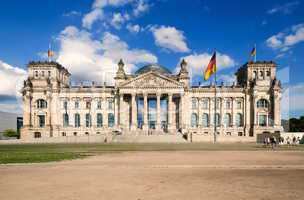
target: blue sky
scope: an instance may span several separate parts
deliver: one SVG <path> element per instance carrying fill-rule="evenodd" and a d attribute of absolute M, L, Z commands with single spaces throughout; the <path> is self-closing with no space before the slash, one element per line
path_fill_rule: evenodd
<path fill-rule="evenodd" d="M 156 62 L 174 71 L 183 57 L 187 59 L 192 75 L 192 84 L 197 84 L 201 79 L 202 66 L 209 60 L 214 48 L 219 52 L 219 77 L 228 84 L 234 80 L 233 74 L 239 66 L 247 61 L 252 47 L 257 44 L 257 60 L 273 60 L 279 64 L 278 71 L 278 76 L 282 81 L 289 100 L 283 99 L 283 103 L 289 105 L 287 112 L 292 116 L 298 116 L 304 113 L 304 82 L 302 77 L 304 62 L 303 54 L 304 46 L 304 1 L 297 0 L 293 1 L 280 0 L 276 1 L 233 1 L 181 0 L 78 0 L 29 0 L 25 1 L 11 0 L 0 3 L 0 24 L 2 28 L 0 35 L 0 77 L 2 81 L 0 88 L 0 110 L 21 110 L 16 107 L 16 89 L 25 75 L 26 65 L 30 60 L 46 60 L 45 54 L 50 42 L 56 54 L 55 60 L 67 66 L 74 76 L 72 80 L 91 80 L 111 82 L 103 72 L 107 71 L 111 75 L 115 69 L 117 61 L 121 57 L 125 60 L 127 71 L 132 72 L 147 63 Z M 88 67 L 93 72 L 87 72 Z"/>

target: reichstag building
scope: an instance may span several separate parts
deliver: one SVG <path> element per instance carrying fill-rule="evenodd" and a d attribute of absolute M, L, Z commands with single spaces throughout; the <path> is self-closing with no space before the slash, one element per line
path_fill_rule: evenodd
<path fill-rule="evenodd" d="M 180 136 L 190 135 L 198 141 L 203 141 L 216 135 L 223 141 L 227 140 L 244 141 L 256 140 L 262 134 L 280 133 L 282 131 L 280 114 L 281 84 L 276 78 L 276 64 L 272 62 L 249 62 L 240 67 L 236 73 L 237 82 L 228 86 L 224 84 L 203 86 L 191 86 L 187 64 L 184 59 L 180 64 L 180 70 L 176 75 L 165 67 L 155 64 L 147 65 L 139 69 L 133 74 L 126 74 L 123 61 L 119 61 L 114 85 L 98 84 L 93 82 L 89 85 L 80 84 L 76 86 L 70 84 L 70 74 L 67 69 L 56 62 L 29 62 L 28 67 L 28 77 L 22 90 L 23 98 L 23 120 L 24 124 L 21 134 L 21 139 L 60 137 L 75 137 L 89 135 L 111 135 L 115 134 L 128 135 L 163 135 L 170 134 Z"/>

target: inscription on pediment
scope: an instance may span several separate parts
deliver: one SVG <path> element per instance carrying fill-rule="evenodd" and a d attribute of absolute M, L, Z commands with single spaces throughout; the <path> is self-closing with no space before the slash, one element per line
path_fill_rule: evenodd
<path fill-rule="evenodd" d="M 136 80 L 131 81 L 124 85 L 123 83 L 123 87 L 127 87 L 142 88 L 154 88 L 163 87 L 161 88 L 170 87 L 177 87 L 182 86 L 177 82 L 176 82 L 173 80 L 168 80 L 164 78 L 156 76 L 156 75 L 151 74 L 147 76 L 145 76 Z"/>

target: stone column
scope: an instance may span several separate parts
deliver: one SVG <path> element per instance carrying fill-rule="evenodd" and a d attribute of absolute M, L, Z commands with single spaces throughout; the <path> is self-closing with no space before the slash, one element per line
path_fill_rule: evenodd
<path fill-rule="evenodd" d="M 168 95 L 168 130 L 169 132 L 173 130 L 174 126 L 173 128 L 173 110 L 172 106 L 173 102 L 172 101 L 173 96 L 170 92 Z"/>
<path fill-rule="evenodd" d="M 159 131 L 161 130 L 161 111 L 160 100 L 161 94 L 159 93 L 156 94 L 157 100 L 157 108 L 156 113 L 157 111 L 156 122 L 156 130 Z"/>
<path fill-rule="evenodd" d="M 183 128 L 184 126 L 183 122 L 184 118 L 182 117 L 183 111 L 183 97 L 184 96 L 180 95 L 179 108 L 179 128 Z"/>
<path fill-rule="evenodd" d="M 220 98 L 220 129 L 219 131 L 222 135 L 223 134 L 224 120 L 225 113 L 224 112 L 224 98 Z"/>
<path fill-rule="evenodd" d="M 119 116 L 119 113 L 118 115 L 119 110 L 119 106 L 118 102 L 119 96 L 117 95 L 118 96 L 114 96 L 114 109 L 115 107 L 114 111 L 115 115 L 114 113 L 115 121 L 114 119 L 115 123 L 115 127 L 117 128 L 119 124 L 119 118 L 118 120 Z"/>
<path fill-rule="evenodd" d="M 132 130 L 137 130 L 137 108 L 136 97 L 136 93 L 132 93 L 132 101 L 131 99 L 132 103 Z"/>
<path fill-rule="evenodd" d="M 124 126 L 123 121 L 124 123 L 123 116 L 123 112 L 122 110 L 124 102 L 123 99 L 124 94 L 120 94 L 119 104 L 118 113 L 119 118 L 118 119 L 118 125 L 119 123 L 120 127 L 123 127 Z"/>
<path fill-rule="evenodd" d="M 148 96 L 145 92 L 143 95 L 144 100 L 143 117 L 143 130 L 148 130 L 148 100 L 147 96 Z"/>
<path fill-rule="evenodd" d="M 198 128 L 200 129 L 202 127 L 201 122 L 202 118 L 201 120 L 201 115 L 200 108 L 201 110 L 200 103 L 201 99 L 199 98 L 197 98 L 197 101 L 198 103 L 197 107 L 198 111 L 197 109 L 198 119 Z"/>

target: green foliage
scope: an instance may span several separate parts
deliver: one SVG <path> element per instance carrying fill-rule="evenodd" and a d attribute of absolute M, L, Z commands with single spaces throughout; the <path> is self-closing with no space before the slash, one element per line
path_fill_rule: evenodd
<path fill-rule="evenodd" d="M 293 118 L 289 119 L 289 123 L 288 121 L 289 127 L 289 131 L 292 132 L 304 132 L 304 116 L 299 117 L 301 118 Z"/>
<path fill-rule="evenodd" d="M 236 143 L 228 144 L 220 143 L 216 144 L 208 143 L 190 143 L 180 144 L 158 143 L 135 144 L 131 143 L 102 143 L 98 144 L 22 144 L 0 145 L 0 164 L 11 163 L 29 163 L 46 162 L 57 161 L 81 158 L 92 155 L 101 155 L 105 153 L 139 151 L 263 151 L 268 150 L 262 145 L 258 145 L 254 143 Z M 276 151 L 304 151 L 304 145 L 297 145 L 293 146 L 282 146 L 276 149 Z"/>
<path fill-rule="evenodd" d="M 8 129 L 4 130 L 3 134 L 4 132 L 4 136 L 9 137 L 14 137 L 19 138 L 19 134 L 13 129 Z"/>
<path fill-rule="evenodd" d="M 303 135 L 300 141 L 300 144 L 304 144 L 304 135 Z"/>

